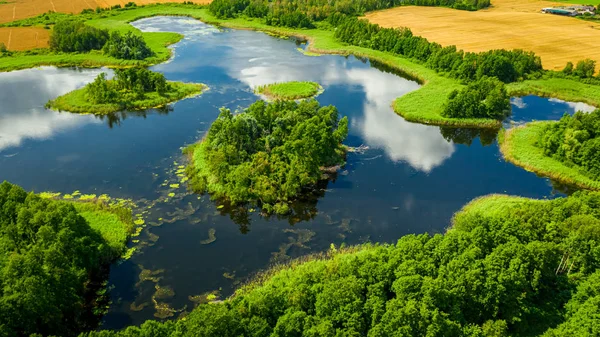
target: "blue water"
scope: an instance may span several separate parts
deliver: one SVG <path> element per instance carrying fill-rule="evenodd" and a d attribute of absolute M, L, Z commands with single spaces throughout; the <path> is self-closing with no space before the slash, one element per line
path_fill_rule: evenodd
<path fill-rule="evenodd" d="M 237 285 L 258 270 L 303 255 L 328 249 L 331 244 L 356 244 L 364 242 L 395 242 L 400 236 L 411 233 L 437 233 L 445 230 L 453 213 L 472 198 L 492 193 L 504 193 L 537 198 L 553 197 L 565 189 L 555 189 L 550 181 L 505 162 L 499 153 L 494 133 L 479 134 L 476 130 L 442 128 L 409 123 L 393 112 L 390 106 L 393 99 L 419 88 L 417 83 L 372 67 L 368 61 L 333 55 L 314 57 L 305 56 L 297 50 L 299 42 L 274 38 L 258 32 L 220 30 L 191 19 L 159 17 L 137 21 L 134 26 L 146 31 L 177 31 L 187 36 L 174 47 L 174 59 L 151 69 L 164 73 L 169 80 L 206 83 L 210 89 L 200 96 L 175 103 L 167 110 L 152 110 L 140 113 L 119 113 L 103 118 L 44 110 L 46 101 L 86 84 L 105 69 L 89 70 L 42 68 L 0 74 L 0 178 L 20 185 L 29 190 L 105 194 L 135 200 L 148 225 L 132 245 L 138 247 L 133 257 L 112 266 L 109 284 L 113 304 L 104 320 L 104 328 L 119 328 L 153 318 L 157 311 L 152 301 L 155 285 L 172 287 L 176 296 L 159 302 L 172 308 L 158 316 L 175 318 L 182 312 L 191 310 L 194 304 L 188 297 L 219 289 L 222 297 L 228 296 Z M 169 185 L 180 182 L 176 172 L 185 161 L 180 148 L 201 139 L 222 106 L 235 109 L 247 106 L 259 98 L 253 92 L 254 86 L 290 80 L 309 80 L 319 82 L 326 90 L 317 98 L 321 104 L 332 104 L 351 121 L 347 145 L 366 149 L 361 153 L 349 153 L 346 164 L 333 182 L 328 184 L 318 199 L 297 205 L 298 215 L 292 218 L 261 218 L 257 213 L 239 215 L 220 208 L 206 197 L 187 192 L 184 184 L 177 188 Z M 529 96 L 513 99 L 513 120 L 518 123 L 535 119 L 558 119 L 562 114 L 590 108 L 583 105 Z M 141 268 L 157 271 L 158 280 L 138 282 Z M 216 241 L 207 244 L 210 228 L 215 230 Z"/>

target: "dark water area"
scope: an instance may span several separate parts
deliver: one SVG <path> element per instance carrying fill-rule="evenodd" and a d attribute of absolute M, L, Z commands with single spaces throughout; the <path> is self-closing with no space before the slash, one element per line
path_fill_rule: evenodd
<path fill-rule="evenodd" d="M 102 327 L 116 329 L 154 318 L 177 318 L 181 312 L 194 308 L 193 296 L 219 290 L 222 298 L 228 296 L 248 276 L 275 263 L 283 263 L 295 257 L 326 250 L 332 245 L 352 245 L 367 242 L 394 242 L 403 235 L 414 233 L 441 233 L 448 227 L 452 214 L 473 198 L 492 193 L 502 193 L 537 198 L 550 198 L 559 194 L 550 181 L 505 162 L 499 152 L 494 133 L 420 125 L 406 122 L 391 110 L 392 99 L 419 88 L 417 83 L 372 67 L 368 61 L 333 55 L 313 57 L 303 55 L 294 41 L 278 39 L 258 32 L 220 30 L 191 19 L 158 17 L 139 21 L 133 24 L 144 31 L 174 31 L 184 33 L 186 39 L 174 46 L 174 59 L 151 68 L 164 74 L 169 80 L 206 83 L 210 89 L 202 95 L 172 104 L 169 109 L 151 110 L 141 113 L 121 113 L 102 118 L 44 110 L 46 101 L 91 82 L 102 69 L 89 70 L 42 68 L 0 74 L 0 178 L 22 186 L 28 190 L 103 194 L 136 200 L 147 227 L 131 244 L 137 249 L 133 257 L 112 265 L 109 286 L 112 303 Z M 181 148 L 200 139 L 223 106 L 233 109 L 246 107 L 258 98 L 251 89 L 259 85 L 290 80 L 307 80 L 319 82 L 326 91 L 316 98 L 323 105 L 333 104 L 351 123 L 346 145 L 364 148 L 363 152 L 349 153 L 346 164 L 317 200 L 301 205 L 305 218 L 263 218 L 255 211 L 247 216 L 232 215 L 205 196 L 198 196 L 187 191 L 181 173 L 185 160 L 181 154 Z M 573 113 L 578 104 L 527 96 L 512 99 L 515 123 L 536 119 L 558 119 L 564 112 Z M 167 287 L 173 290 L 174 296 L 158 296 L 156 289 Z"/>

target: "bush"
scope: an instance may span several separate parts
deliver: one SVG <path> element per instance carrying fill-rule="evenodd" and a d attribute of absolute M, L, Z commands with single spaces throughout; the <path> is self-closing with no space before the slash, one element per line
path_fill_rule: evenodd
<path fill-rule="evenodd" d="M 87 52 L 91 50 L 97 50 L 102 49 L 108 39 L 109 35 L 107 30 L 99 29 L 85 25 L 82 21 L 72 20 L 63 20 L 56 23 L 51 33 L 49 43 L 51 49 L 56 51 L 67 52 Z"/>
<path fill-rule="evenodd" d="M 588 113 L 577 112 L 572 116 L 565 114 L 558 122 L 549 124 L 543 131 L 537 144 L 544 150 L 544 154 L 554 158 L 564 163 L 569 166 L 576 166 L 581 168 L 581 173 L 595 180 L 600 179 L 600 109 Z"/>
<path fill-rule="evenodd" d="M 586 59 L 578 62 L 575 69 L 573 71 L 573 75 L 574 75 L 581 78 L 591 78 L 594 76 L 595 70 L 595 61 L 590 59 Z"/>
<path fill-rule="evenodd" d="M 453 91 L 448 98 L 449 100 L 442 113 L 442 116 L 452 118 L 486 118 L 501 119 L 505 118 L 510 111 L 510 101 L 509 96 L 503 83 L 497 79 L 485 76 L 474 82 L 471 82 L 468 86 L 460 91 Z"/>
<path fill-rule="evenodd" d="M 128 32 L 123 35 L 115 31 L 110 34 L 110 38 L 104 46 L 103 51 L 105 54 L 116 58 L 134 60 L 141 60 L 154 55 L 151 49 L 147 45 L 142 36 L 136 35 L 130 32 Z"/>

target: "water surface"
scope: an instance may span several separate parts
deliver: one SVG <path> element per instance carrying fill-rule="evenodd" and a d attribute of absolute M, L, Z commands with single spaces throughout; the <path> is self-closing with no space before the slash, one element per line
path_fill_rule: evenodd
<path fill-rule="evenodd" d="M 499 153 L 494 133 L 420 125 L 407 122 L 393 112 L 390 106 L 393 99 L 419 88 L 417 83 L 374 68 L 367 60 L 331 55 L 316 57 L 303 56 L 295 41 L 274 38 L 258 32 L 221 30 L 187 18 L 158 17 L 139 21 L 133 24 L 144 31 L 175 31 L 185 34 L 185 39 L 173 47 L 174 57 L 169 62 L 153 67 L 171 80 L 205 83 L 211 88 L 200 96 L 175 103 L 165 110 L 115 114 L 101 118 L 50 111 L 43 108 L 46 101 L 87 84 L 102 70 L 41 68 L 0 74 L 0 180 L 8 180 L 30 190 L 107 194 L 137 201 L 148 228 L 131 244 L 139 247 L 132 259 L 112 266 L 110 281 L 112 305 L 104 320 L 104 328 L 120 328 L 155 317 L 177 317 L 180 312 L 194 308 L 190 297 L 218 289 L 224 297 L 249 275 L 274 263 L 285 262 L 294 257 L 325 250 L 332 244 L 357 244 L 365 242 L 394 242 L 402 235 L 413 233 L 439 233 L 445 230 L 453 213 L 472 198 L 491 193 L 504 193 L 536 198 L 553 197 L 557 192 L 549 181 L 505 162 Z M 336 179 L 325 187 L 319 199 L 299 205 L 294 218 L 261 218 L 257 213 L 241 214 L 220 209 L 207 197 L 189 193 L 181 183 L 182 147 L 199 140 L 217 116 L 219 107 L 238 109 L 249 105 L 258 98 L 253 92 L 254 86 L 292 80 L 307 80 L 319 82 L 326 89 L 318 98 L 321 104 L 336 106 L 351 121 L 346 145 L 366 148 L 365 152 L 351 153 Z M 558 119 L 565 112 L 572 113 L 578 105 L 528 96 L 513 99 L 514 121 L 520 122 L 536 119 Z M 170 286 L 175 294 L 172 298 L 158 299 L 159 309 L 151 302 L 156 287 Z M 139 280 L 141 269 L 154 271 L 152 280 Z"/>

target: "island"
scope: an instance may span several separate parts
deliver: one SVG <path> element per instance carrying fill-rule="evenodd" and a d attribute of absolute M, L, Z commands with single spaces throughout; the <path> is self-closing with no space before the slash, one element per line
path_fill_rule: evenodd
<path fill-rule="evenodd" d="M 323 89 L 318 83 L 306 81 L 289 81 L 291 82 L 276 83 L 260 86 L 255 89 L 255 92 L 262 95 L 271 100 L 292 100 L 309 98 L 314 97 L 323 91 Z"/>
<path fill-rule="evenodd" d="M 48 102 L 45 107 L 56 110 L 77 113 L 88 113 L 102 115 L 124 110 L 142 110 L 161 107 L 184 98 L 200 94 L 205 87 L 203 84 L 174 82 L 167 81 L 162 74 L 154 72 L 142 67 L 119 69 L 114 70 L 115 76 L 111 79 L 107 79 L 106 73 L 99 74 L 93 82 L 80 89 L 75 90 Z"/>
<path fill-rule="evenodd" d="M 240 113 L 233 114 L 231 110 L 223 108 L 202 141 L 190 146 L 183 151 L 191 158 L 187 170 L 191 187 L 198 192 L 209 192 L 213 198 L 228 200 L 231 204 L 254 203 L 266 213 L 287 214 L 290 210 L 289 204 L 326 177 L 326 173 L 335 172 L 344 161 L 346 149 L 342 144 L 348 133 L 348 117 L 339 118 L 337 109 L 332 106 L 321 107 L 316 100 L 267 102 L 259 100 Z"/>

